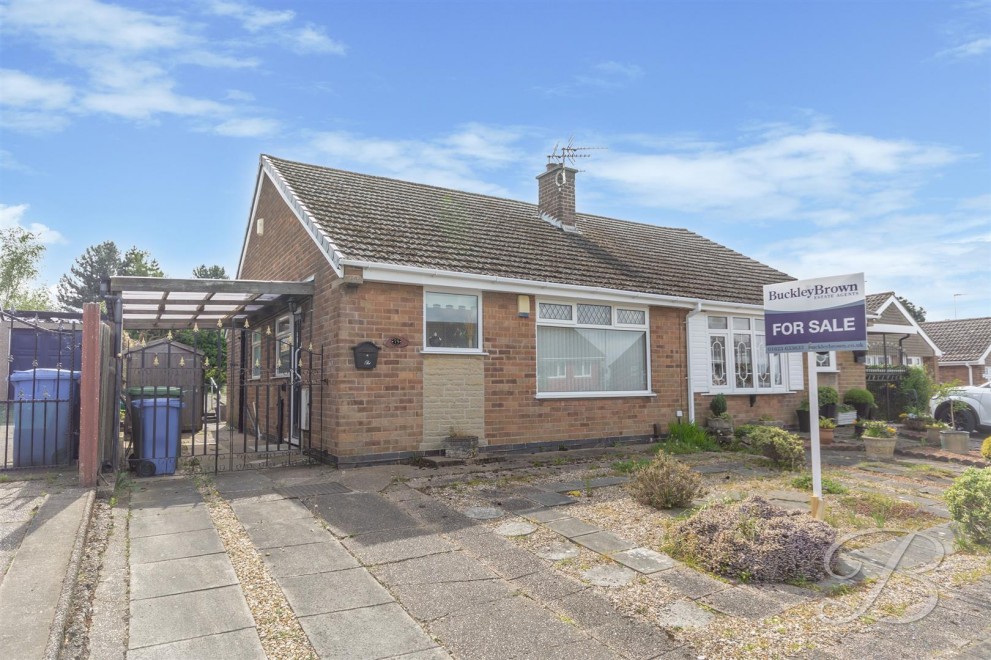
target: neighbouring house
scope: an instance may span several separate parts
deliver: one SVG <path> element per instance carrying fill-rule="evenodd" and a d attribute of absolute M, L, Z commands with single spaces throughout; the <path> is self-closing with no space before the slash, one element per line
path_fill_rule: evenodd
<path fill-rule="evenodd" d="M 922 327 L 941 349 L 942 355 L 939 360 L 939 380 L 946 382 L 957 380 L 968 385 L 980 385 L 991 380 L 991 317 L 929 322 L 923 322 Z"/>
<path fill-rule="evenodd" d="M 342 465 L 395 460 L 442 449 L 447 435 L 476 435 L 483 451 L 644 441 L 676 419 L 706 419 L 712 395 L 726 394 L 730 412 L 741 422 L 767 415 L 792 425 L 804 390 L 803 355 L 768 355 L 764 346 L 762 285 L 794 278 L 685 229 L 663 227 L 580 213 L 575 208 L 576 169 L 552 162 L 538 177 L 536 204 L 373 176 L 262 156 L 238 270 L 241 280 L 313 281 L 314 294 L 274 314 L 260 311 L 248 319 L 252 337 L 231 348 L 256 366 L 242 376 L 249 381 L 265 377 L 259 365 L 274 364 L 273 377 L 288 377 L 294 342 L 323 354 L 322 401 L 304 401 L 305 413 L 321 415 L 323 456 Z M 263 415 L 264 401 L 232 400 L 231 415 Z M 354 348 L 364 343 L 378 362 L 363 354 L 356 365 Z M 231 387 L 232 397 L 251 398 L 250 387 Z"/>

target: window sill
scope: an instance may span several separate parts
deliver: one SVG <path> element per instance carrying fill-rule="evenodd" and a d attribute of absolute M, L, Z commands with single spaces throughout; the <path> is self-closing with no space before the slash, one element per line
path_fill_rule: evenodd
<path fill-rule="evenodd" d="M 489 353 L 479 350 L 435 350 L 421 349 L 420 353 L 424 355 L 451 355 L 474 356 L 488 356 Z"/>
<path fill-rule="evenodd" d="M 645 392 L 568 392 L 536 393 L 535 398 L 539 400 L 544 399 L 548 400 L 559 399 L 587 399 L 610 398 L 626 398 L 645 397 L 656 398 L 657 394 L 653 392 L 647 391 Z"/>
<path fill-rule="evenodd" d="M 739 389 L 717 388 L 713 387 L 705 392 L 695 392 L 702 396 L 715 396 L 720 394 L 728 396 L 735 395 L 775 395 L 790 394 L 799 391 L 785 388 L 763 389 Z"/>

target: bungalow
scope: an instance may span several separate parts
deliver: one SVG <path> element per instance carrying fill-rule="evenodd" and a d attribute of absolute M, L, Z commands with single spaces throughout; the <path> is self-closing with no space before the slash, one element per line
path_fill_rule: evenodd
<path fill-rule="evenodd" d="M 552 161 L 538 177 L 537 205 L 262 156 L 237 276 L 249 280 L 312 281 L 314 294 L 279 312 L 249 318 L 249 326 L 314 347 L 324 362 L 322 401 L 305 402 L 307 415 L 321 415 L 322 438 L 314 449 L 341 465 L 397 460 L 441 449 L 450 434 L 478 435 L 482 451 L 505 451 L 532 446 L 585 446 L 610 442 L 644 441 L 673 419 L 704 419 L 712 395 L 726 394 L 730 412 L 743 421 L 767 415 L 791 424 L 804 387 L 802 356 L 766 353 L 762 317 L 762 285 L 794 278 L 685 229 L 654 226 L 575 212 L 576 169 Z M 266 361 L 259 341 L 247 351 L 256 365 Z M 355 360 L 359 344 L 376 355 Z M 248 369 L 246 379 L 264 378 L 263 369 Z M 232 401 L 233 414 L 248 407 Z M 284 368 L 271 377 L 287 377 Z"/>
<path fill-rule="evenodd" d="M 967 385 L 980 385 L 991 380 L 991 317 L 927 322 L 921 325 L 943 351 L 939 363 L 939 380 L 949 382 L 956 379 Z"/>

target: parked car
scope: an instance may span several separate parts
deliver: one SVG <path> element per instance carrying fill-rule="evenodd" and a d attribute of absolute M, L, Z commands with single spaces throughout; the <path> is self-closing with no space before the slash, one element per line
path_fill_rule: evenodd
<path fill-rule="evenodd" d="M 931 413 L 938 420 L 950 423 L 950 400 L 960 401 L 963 407 L 956 409 L 954 413 L 955 425 L 957 429 L 972 432 L 980 427 L 991 428 L 991 382 L 978 386 L 961 386 L 953 390 L 951 395 L 942 399 L 933 399 L 931 403 Z"/>

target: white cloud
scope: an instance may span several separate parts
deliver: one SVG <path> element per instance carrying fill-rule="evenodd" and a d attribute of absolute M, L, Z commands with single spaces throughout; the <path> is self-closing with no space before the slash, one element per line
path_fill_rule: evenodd
<path fill-rule="evenodd" d="M 72 87 L 59 81 L 45 80 L 13 69 L 0 69 L 0 103 L 7 106 L 40 108 L 48 110 L 62 108 L 69 104 L 73 96 L 73 91 Z"/>
<path fill-rule="evenodd" d="M 604 61 L 592 65 L 585 71 L 575 74 L 566 82 L 542 89 L 545 94 L 557 96 L 562 95 L 578 95 L 592 91 L 614 90 L 625 87 L 644 76 L 644 70 L 639 65 L 610 61 Z"/>
<path fill-rule="evenodd" d="M 324 53 L 342 55 L 346 53 L 346 45 L 327 36 L 323 29 L 312 24 L 308 24 L 302 28 L 285 34 L 284 38 L 288 40 L 286 44 L 290 49 L 299 54 L 318 53 Z"/>
<path fill-rule="evenodd" d="M 260 118 L 243 118 L 239 119 L 231 119 L 220 124 L 214 128 L 214 132 L 223 135 L 233 137 L 263 137 L 272 135 L 277 133 L 281 126 L 280 122 L 272 119 Z"/>
<path fill-rule="evenodd" d="M 290 10 L 276 11 L 260 9 L 249 4 L 223 0 L 210 3 L 209 8 L 213 14 L 235 18 L 241 22 L 243 27 L 250 32 L 256 32 L 260 30 L 291 22 L 295 17 L 295 12 Z"/>
<path fill-rule="evenodd" d="M 964 59 L 972 57 L 977 57 L 991 50 L 991 37 L 982 37 L 974 39 L 962 44 L 940 51 L 936 56 L 941 57 L 955 59 Z"/>
<path fill-rule="evenodd" d="M 736 218 L 809 220 L 833 225 L 869 216 L 876 216 L 905 208 L 912 203 L 912 191 L 919 185 L 915 175 L 953 162 L 962 156 L 944 147 L 815 129 L 795 129 L 785 134 L 778 125 L 772 132 L 750 137 L 743 145 L 714 145 L 702 142 L 697 150 L 683 149 L 676 153 L 639 153 L 613 147 L 600 155 L 588 175 L 633 196 L 641 205 L 685 212 L 731 215 Z"/>
<path fill-rule="evenodd" d="M 328 36 L 322 27 L 309 23 L 299 27 L 293 24 L 296 18 L 295 12 L 291 10 L 276 11 L 258 8 L 248 3 L 229 0 L 216 0 L 208 4 L 208 11 L 215 15 L 229 17 L 239 21 L 244 29 L 258 38 L 260 42 L 280 45 L 300 54 L 327 54 L 344 55 L 347 49 L 344 44 Z"/>
<path fill-rule="evenodd" d="M 32 233 L 43 243 L 48 244 L 65 242 L 64 238 L 59 232 L 39 223 L 33 222 L 25 222 L 24 217 L 29 207 L 29 204 L 11 205 L 0 203 L 0 229 L 5 229 L 13 227 L 20 227 Z"/>

